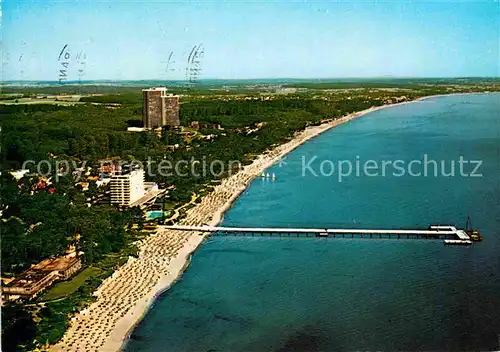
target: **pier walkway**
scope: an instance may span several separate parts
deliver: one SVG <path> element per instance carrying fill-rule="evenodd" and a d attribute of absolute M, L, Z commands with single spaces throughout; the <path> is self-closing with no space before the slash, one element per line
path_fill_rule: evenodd
<path fill-rule="evenodd" d="M 307 237 L 346 238 L 380 238 L 415 239 L 440 239 L 444 240 L 445 244 L 466 245 L 472 244 L 471 238 L 465 231 L 452 226 L 443 225 L 431 226 L 427 230 L 397 229 L 329 229 L 307 228 L 261 228 L 239 227 L 199 226 L 174 225 L 160 227 L 164 229 L 182 231 L 189 231 L 215 234 L 217 235 L 252 236 Z"/>

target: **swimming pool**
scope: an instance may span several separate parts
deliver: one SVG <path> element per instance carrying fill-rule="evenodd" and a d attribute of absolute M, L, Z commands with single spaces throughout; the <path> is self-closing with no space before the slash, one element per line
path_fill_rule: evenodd
<path fill-rule="evenodd" d="M 150 220 L 162 217 L 163 215 L 163 211 L 150 211 L 146 212 L 146 219 L 149 220 Z"/>

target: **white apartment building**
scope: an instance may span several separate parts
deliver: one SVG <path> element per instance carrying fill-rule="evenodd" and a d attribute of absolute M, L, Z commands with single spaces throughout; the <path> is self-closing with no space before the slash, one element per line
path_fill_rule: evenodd
<path fill-rule="evenodd" d="M 145 195 L 144 174 L 144 170 L 140 169 L 135 169 L 137 170 L 124 171 L 120 174 L 116 174 L 111 177 L 110 186 L 110 193 L 111 203 L 114 204 L 129 206 L 130 205 Z"/>

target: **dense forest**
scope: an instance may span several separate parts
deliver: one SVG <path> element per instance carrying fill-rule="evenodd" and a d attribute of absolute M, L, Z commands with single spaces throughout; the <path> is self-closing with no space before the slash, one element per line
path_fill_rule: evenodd
<path fill-rule="evenodd" d="M 161 140 L 151 136 L 147 133 L 126 133 L 126 127 L 140 124 L 142 109 L 141 93 L 81 98 L 87 104 L 71 106 L 63 106 L 44 104 L 0 105 L 0 118 L 3 128 L 2 151 L 3 165 L 12 168 L 20 167 L 25 160 L 44 160 L 49 152 L 58 156 L 93 160 L 110 156 L 123 156 L 132 155 L 139 158 L 152 153 L 163 153 Z M 339 115 L 383 103 L 382 99 L 360 95 L 350 100 L 339 98 L 328 100 L 313 99 L 309 96 L 281 97 L 271 100 L 261 100 L 259 96 L 253 97 L 257 100 L 222 100 L 217 97 L 202 99 L 185 98 L 181 106 L 181 123 L 186 126 L 192 121 L 199 121 L 201 126 L 213 129 L 214 124 L 226 129 L 226 134 L 238 134 L 238 130 L 260 122 L 266 122 L 266 127 L 259 132 L 257 144 L 267 147 L 266 140 L 271 134 L 277 143 L 292 132 L 304 128 L 306 124 L 316 123 L 322 119 L 339 117 Z M 90 103 L 117 103 L 121 106 L 94 105 Z M 247 138 L 247 143 L 254 144 L 253 137 Z"/>

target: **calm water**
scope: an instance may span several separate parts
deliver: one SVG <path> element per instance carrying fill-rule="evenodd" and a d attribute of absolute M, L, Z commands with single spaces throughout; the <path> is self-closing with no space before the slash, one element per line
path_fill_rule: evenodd
<path fill-rule="evenodd" d="M 248 238 L 216 237 L 208 240 L 193 256 L 191 265 L 178 283 L 161 297 L 133 333 L 126 351 L 294 351 L 409 350 L 499 350 L 500 339 L 500 94 L 444 97 L 378 111 L 327 132 L 302 146 L 286 157 L 284 165 L 273 167 L 267 171 L 276 173 L 276 181 L 257 179 L 227 213 L 223 224 L 247 226 L 360 227 L 402 228 L 425 227 L 432 223 L 451 223 L 464 227 L 467 215 L 471 216 L 474 226 L 482 231 L 486 240 L 471 247 L 445 247 L 441 241 L 403 240 Z M 388 167 L 385 177 L 351 176 L 339 183 L 337 173 L 331 176 L 315 176 L 308 171 L 302 176 L 301 165 L 317 155 L 313 168 L 318 173 L 321 161 L 352 160 L 353 166 L 358 155 L 362 166 L 365 160 L 422 160 L 425 153 L 429 159 L 446 161 L 446 173 L 450 172 L 451 160 L 456 160 L 456 177 L 434 177 L 433 166 L 429 166 L 427 177 L 394 176 Z M 481 177 L 461 177 L 458 162 L 461 155 L 466 160 L 482 160 Z M 474 167 L 465 165 L 464 172 L 470 173 Z"/>

